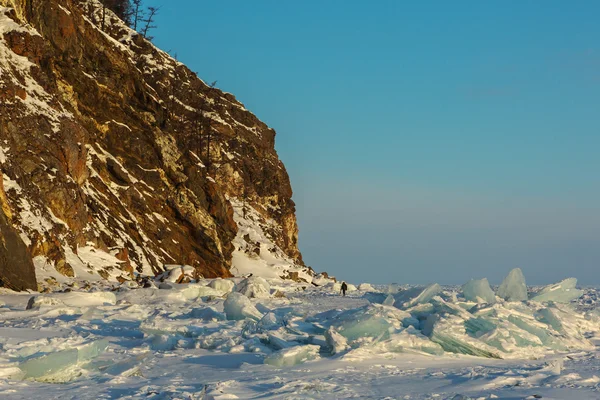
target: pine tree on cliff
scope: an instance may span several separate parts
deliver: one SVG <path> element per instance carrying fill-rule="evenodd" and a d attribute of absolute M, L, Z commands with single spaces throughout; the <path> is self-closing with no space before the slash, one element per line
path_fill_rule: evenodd
<path fill-rule="evenodd" d="M 153 29 L 158 27 L 154 24 L 156 15 L 161 7 L 148 6 L 147 10 L 146 17 L 140 20 L 145 23 L 140 32 L 143 36 L 143 37 L 151 41 L 153 37 L 148 35 L 149 31 Z"/>
<path fill-rule="evenodd" d="M 105 26 L 106 12 L 107 8 L 114 12 L 119 18 L 129 25 L 131 25 L 131 6 L 129 0 L 101 0 L 103 6 L 102 15 L 102 22 L 101 26 L 103 31 Z"/>
<path fill-rule="evenodd" d="M 132 0 L 130 5 L 130 9 L 131 25 L 133 29 L 137 31 L 138 29 L 138 25 L 142 20 L 144 13 L 142 7 L 142 0 Z"/>

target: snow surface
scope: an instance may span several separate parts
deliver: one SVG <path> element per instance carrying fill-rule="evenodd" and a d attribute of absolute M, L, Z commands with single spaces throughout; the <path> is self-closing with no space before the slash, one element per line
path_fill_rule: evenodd
<path fill-rule="evenodd" d="M 276 279 L 267 279 L 273 293 L 284 293 L 286 297 L 250 298 L 229 289 L 241 282 L 239 278 L 224 280 L 205 280 L 190 284 L 167 283 L 165 289 L 139 288 L 131 281 L 115 286 L 99 281 L 67 293 L 33 294 L 17 293 L 2 289 L 0 293 L 0 399 L 98 399 L 102 398 L 149 399 L 353 399 L 520 399 L 536 396 L 546 399 L 600 399 L 600 310 L 589 302 L 599 291 L 588 288 L 578 302 L 567 304 L 498 301 L 492 305 L 466 301 L 459 287 L 436 288 L 394 287 L 394 291 L 371 285 L 373 292 L 353 291 L 342 297 L 331 287 L 317 287 Z M 503 343 L 513 345 L 510 352 L 495 350 L 503 359 L 476 357 L 453 352 L 447 343 L 433 341 L 436 325 L 443 321 L 441 333 L 480 349 L 493 335 L 466 331 L 491 329 L 484 320 L 497 323 L 496 335 L 507 334 Z M 380 304 L 389 296 L 401 299 L 399 308 Z M 203 289 L 213 292 L 208 296 L 199 296 Z M 433 292 L 438 293 L 428 301 L 423 300 Z M 533 343 L 514 340 L 517 336 Z M 429 321 L 431 315 L 438 315 L 436 321 Z"/>

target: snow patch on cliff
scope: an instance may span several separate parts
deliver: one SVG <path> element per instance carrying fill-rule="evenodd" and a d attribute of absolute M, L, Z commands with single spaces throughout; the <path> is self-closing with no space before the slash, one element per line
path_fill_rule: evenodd
<path fill-rule="evenodd" d="M 251 274 L 265 278 L 284 278 L 291 277 L 290 273 L 298 273 L 298 278 L 308 283 L 312 281 L 313 275 L 312 271 L 305 266 L 297 265 L 291 258 L 287 256 L 281 248 L 274 243 L 267 231 L 281 229 L 274 220 L 266 218 L 257 211 L 250 205 L 237 198 L 229 198 L 234 210 L 234 220 L 238 227 L 238 232 L 233 242 L 235 249 L 232 256 L 232 263 L 231 272 L 237 276 Z"/>

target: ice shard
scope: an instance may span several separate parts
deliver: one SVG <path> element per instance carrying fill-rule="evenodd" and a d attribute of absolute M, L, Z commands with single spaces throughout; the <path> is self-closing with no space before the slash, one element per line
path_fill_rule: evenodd
<path fill-rule="evenodd" d="M 331 348 L 331 354 L 337 354 L 343 352 L 349 348 L 346 338 L 337 332 L 334 327 L 330 327 L 325 333 L 325 337 L 327 345 Z"/>
<path fill-rule="evenodd" d="M 418 304 L 423 304 L 427 303 L 434 297 L 439 294 L 442 290 L 439 284 L 435 283 L 424 288 L 412 288 L 405 290 L 399 292 L 393 296 L 395 300 L 395 305 L 398 307 L 410 307 L 414 306 Z"/>
<path fill-rule="evenodd" d="M 109 341 L 106 339 L 100 339 L 87 344 L 82 346 L 78 348 L 78 355 L 77 362 L 82 363 L 87 362 L 97 357 L 105 351 L 109 344 Z"/>
<path fill-rule="evenodd" d="M 19 367 L 25 374 L 24 378 L 36 379 L 48 375 L 55 373 L 70 366 L 75 365 L 78 361 L 78 349 L 70 349 L 67 350 L 50 353 L 40 357 L 30 359 L 20 364 Z"/>
<path fill-rule="evenodd" d="M 446 351 L 454 353 L 464 354 L 488 358 L 501 358 L 499 354 L 486 344 L 468 336 L 465 328 L 463 324 L 464 320 L 458 316 L 452 315 L 441 316 L 438 314 L 431 314 L 424 324 L 423 333 L 430 338 L 430 340 L 440 345 Z"/>
<path fill-rule="evenodd" d="M 520 268 L 516 268 L 511 270 L 507 276 L 503 281 L 497 291 L 498 296 L 508 301 L 524 301 L 528 299 L 526 282 L 523 274 Z"/>
<path fill-rule="evenodd" d="M 547 286 L 534 295 L 531 300 L 539 302 L 546 302 L 550 301 L 560 303 L 568 303 L 582 296 L 584 292 L 581 290 L 576 289 L 577 279 L 575 278 L 569 278 L 555 284 Z"/>
<path fill-rule="evenodd" d="M 40 357 L 32 358 L 21 363 L 19 367 L 24 373 L 24 378 L 39 379 L 47 376 L 56 374 L 62 370 L 75 365 L 85 363 L 97 357 L 106 350 L 109 343 L 107 339 L 102 339 L 88 343 L 77 348 L 49 353 Z"/>
<path fill-rule="evenodd" d="M 401 353 L 424 353 L 434 355 L 441 355 L 445 352 L 439 344 L 431 341 L 418 330 L 411 326 L 399 333 L 391 335 L 389 339 L 380 344 L 383 351 Z"/>
<path fill-rule="evenodd" d="M 240 320 L 248 318 L 258 321 L 264 316 L 262 315 L 245 295 L 235 292 L 231 292 L 228 296 L 224 303 L 224 310 L 228 320 Z"/>
<path fill-rule="evenodd" d="M 464 296 L 467 301 L 473 301 L 479 303 L 486 303 L 493 304 L 497 301 L 494 293 L 491 288 L 487 279 L 484 278 L 479 280 L 471 280 L 462 286 Z"/>
<path fill-rule="evenodd" d="M 395 302 L 395 300 L 393 296 L 392 295 L 388 295 L 385 300 L 384 300 L 382 304 L 388 306 L 393 306 Z"/>
<path fill-rule="evenodd" d="M 369 305 L 355 309 L 345 311 L 334 317 L 331 326 L 334 326 L 337 332 L 343 336 L 350 342 L 365 338 L 381 340 L 389 338 L 390 332 L 401 329 L 406 321 L 414 320 L 410 313 L 391 307 L 375 304 L 369 304 Z"/>

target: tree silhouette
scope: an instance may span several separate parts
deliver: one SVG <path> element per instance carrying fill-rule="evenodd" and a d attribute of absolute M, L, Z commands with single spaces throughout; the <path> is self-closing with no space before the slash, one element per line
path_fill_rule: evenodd
<path fill-rule="evenodd" d="M 154 29 L 158 26 L 154 25 L 156 15 L 161 7 L 148 6 L 146 14 L 144 18 L 140 21 L 144 23 L 144 25 L 140 32 L 144 38 L 150 40 L 154 37 L 148 36 L 148 32 L 152 29 Z"/>
<path fill-rule="evenodd" d="M 137 31 L 138 27 L 138 23 L 142 20 L 144 13 L 142 7 L 142 0 L 132 0 L 130 6 L 130 17 L 131 27 L 135 30 Z"/>

